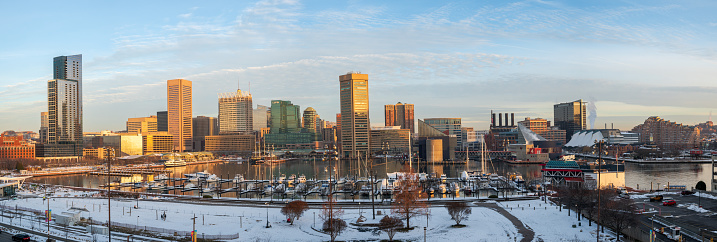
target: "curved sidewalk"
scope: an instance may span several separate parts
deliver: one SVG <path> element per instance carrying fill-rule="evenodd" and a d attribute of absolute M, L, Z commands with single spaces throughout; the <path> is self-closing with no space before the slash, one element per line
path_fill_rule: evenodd
<path fill-rule="evenodd" d="M 494 203 L 472 203 L 476 206 L 481 207 L 486 207 L 494 210 L 509 220 L 518 230 L 518 231 L 523 237 L 520 242 L 532 242 L 535 236 L 535 232 L 531 229 L 527 227 L 516 217 L 511 214 L 503 208 Z"/>

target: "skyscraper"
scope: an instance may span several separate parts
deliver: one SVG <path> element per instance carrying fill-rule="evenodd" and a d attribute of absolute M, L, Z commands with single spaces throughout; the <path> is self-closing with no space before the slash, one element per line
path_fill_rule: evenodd
<path fill-rule="evenodd" d="M 168 121 L 168 112 L 166 111 L 158 111 L 157 114 L 157 131 L 160 132 L 167 132 L 168 130 L 167 119 Z"/>
<path fill-rule="evenodd" d="M 269 117 L 269 107 L 261 105 L 257 105 L 257 108 L 253 110 L 253 128 L 255 131 L 259 131 L 263 128 L 267 128 L 268 127 Z"/>
<path fill-rule="evenodd" d="M 41 112 L 41 126 L 39 132 L 40 139 L 40 143 L 46 144 L 48 140 L 48 133 L 49 125 L 48 112 Z"/>
<path fill-rule="evenodd" d="M 128 118 L 126 125 L 126 129 L 128 133 L 141 133 L 143 134 L 153 132 L 157 132 L 157 117 L 152 115 L 150 117 Z"/>
<path fill-rule="evenodd" d="M 223 93 L 219 94 L 218 107 L 219 105 L 219 132 L 223 134 L 238 134 L 240 133 L 245 134 L 253 131 L 253 110 L 252 97 L 250 93 L 237 89 L 237 93 Z"/>
<path fill-rule="evenodd" d="M 82 101 L 82 55 L 73 55 L 71 56 L 61 56 L 53 58 L 53 73 L 54 79 L 48 81 L 48 131 L 47 146 L 45 146 L 45 156 L 55 157 L 60 156 L 81 156 L 83 146 Z"/>
<path fill-rule="evenodd" d="M 566 141 L 570 141 L 570 139 L 575 132 L 579 130 L 584 130 L 587 128 L 586 121 L 586 109 L 587 103 L 581 99 L 572 102 L 562 103 L 554 105 L 554 125 L 566 131 Z"/>
<path fill-rule="evenodd" d="M 214 117 L 198 116 L 193 119 L 193 151 L 204 151 L 206 142 L 205 141 L 205 136 L 212 136 L 218 134 L 218 123 L 217 118 Z"/>
<path fill-rule="evenodd" d="M 283 147 L 289 144 L 304 144 L 312 142 L 312 134 L 306 132 L 302 133 L 302 129 L 300 111 L 300 107 L 291 103 L 290 101 L 276 100 L 272 100 L 271 113 L 271 123 L 270 132 L 264 136 L 266 143 L 279 147 Z"/>
<path fill-rule="evenodd" d="M 399 102 L 394 105 L 385 105 L 385 126 L 399 126 L 403 129 L 409 129 L 413 133 L 415 132 L 414 123 L 414 104 L 403 104 Z"/>
<path fill-rule="evenodd" d="M 364 156 L 369 150 L 370 125 L 369 118 L 369 101 L 368 74 L 348 73 L 339 77 L 340 83 L 341 136 L 341 145 L 344 157 L 356 158 L 360 156 Z"/>
<path fill-rule="evenodd" d="M 318 121 L 319 121 L 317 113 L 315 109 L 311 107 L 309 107 L 303 111 L 303 126 L 306 131 L 311 134 L 312 134 L 312 141 L 316 141 L 319 139 L 318 132 Z"/>
<path fill-rule="evenodd" d="M 180 79 L 167 80 L 167 123 L 168 131 L 173 137 L 173 149 L 179 152 L 190 151 L 192 150 L 192 82 L 188 80 Z"/>

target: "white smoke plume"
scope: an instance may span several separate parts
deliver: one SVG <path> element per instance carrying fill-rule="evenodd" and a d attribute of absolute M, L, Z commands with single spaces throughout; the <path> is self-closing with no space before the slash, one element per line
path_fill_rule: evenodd
<path fill-rule="evenodd" d="M 595 127 L 594 128 L 595 121 L 597 117 L 597 109 L 595 103 L 596 103 L 596 99 L 595 98 L 591 96 L 588 101 L 587 110 L 589 113 L 588 118 L 590 121 L 590 129 L 594 129 Z"/>

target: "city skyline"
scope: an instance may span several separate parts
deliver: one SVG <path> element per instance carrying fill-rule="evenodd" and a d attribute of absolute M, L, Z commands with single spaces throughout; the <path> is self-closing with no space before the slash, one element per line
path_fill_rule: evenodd
<path fill-rule="evenodd" d="M 597 100 L 596 129 L 613 122 L 616 128 L 628 130 L 653 115 L 690 125 L 705 122 L 716 101 L 714 76 L 716 23 L 708 17 L 716 4 L 712 2 L 675 3 L 664 1 L 643 5 L 620 2 L 603 2 L 590 5 L 561 2 L 529 1 L 488 3 L 458 2 L 417 4 L 408 8 L 399 3 L 334 3 L 321 5 L 291 1 L 254 2 L 179 3 L 165 8 L 161 13 L 136 11 L 131 18 L 113 18 L 111 12 L 130 7 L 108 4 L 69 17 L 68 21 L 81 22 L 70 32 L 63 28 L 52 29 L 54 16 L 64 11 L 49 11 L 77 7 L 78 3 L 60 7 L 51 2 L 37 9 L 36 20 L 21 16 L 26 3 L 10 3 L 3 13 L 6 18 L 28 22 L 23 27 L 3 25 L 5 47 L 0 47 L 0 62 L 6 69 L 0 83 L 0 125 L 4 129 L 37 131 L 40 126 L 39 112 L 47 110 L 46 83 L 53 75 L 48 59 L 57 56 L 83 54 L 83 124 L 85 131 L 122 130 L 127 118 L 149 116 L 166 108 L 165 80 L 181 78 L 194 81 L 194 116 L 216 116 L 216 94 L 235 87 L 238 79 L 241 88 L 252 92 L 255 104 L 269 105 L 271 100 L 287 100 L 304 107 L 314 107 L 319 115 L 329 117 L 339 113 L 338 76 L 352 70 L 371 75 L 371 126 L 383 124 L 382 106 L 399 102 L 416 104 L 416 119 L 461 117 L 465 126 L 483 130 L 488 128 L 490 109 L 514 113 L 520 121 L 524 117 L 552 119 L 552 105 L 579 99 Z M 162 3 L 141 3 L 149 9 Z M 69 41 L 46 41 L 51 36 Z"/>

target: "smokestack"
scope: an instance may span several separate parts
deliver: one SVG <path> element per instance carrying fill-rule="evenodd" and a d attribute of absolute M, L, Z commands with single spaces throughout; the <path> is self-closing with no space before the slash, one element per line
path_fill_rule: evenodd
<path fill-rule="evenodd" d="M 494 127 L 495 125 L 495 113 L 493 113 L 492 109 L 491 112 L 491 127 Z"/>
<path fill-rule="evenodd" d="M 514 113 L 511 113 L 511 126 L 515 126 L 514 121 Z"/>
<path fill-rule="evenodd" d="M 510 114 L 506 113 L 504 114 L 505 116 L 505 126 L 508 126 L 509 116 L 508 115 Z"/>
<path fill-rule="evenodd" d="M 502 117 L 503 117 L 501 113 L 498 113 L 499 123 L 499 127 L 502 127 L 503 126 Z"/>
<path fill-rule="evenodd" d="M 614 129 L 614 123 L 611 123 L 611 129 Z"/>
<path fill-rule="evenodd" d="M 607 129 L 606 124 L 605 122 L 605 129 Z"/>

